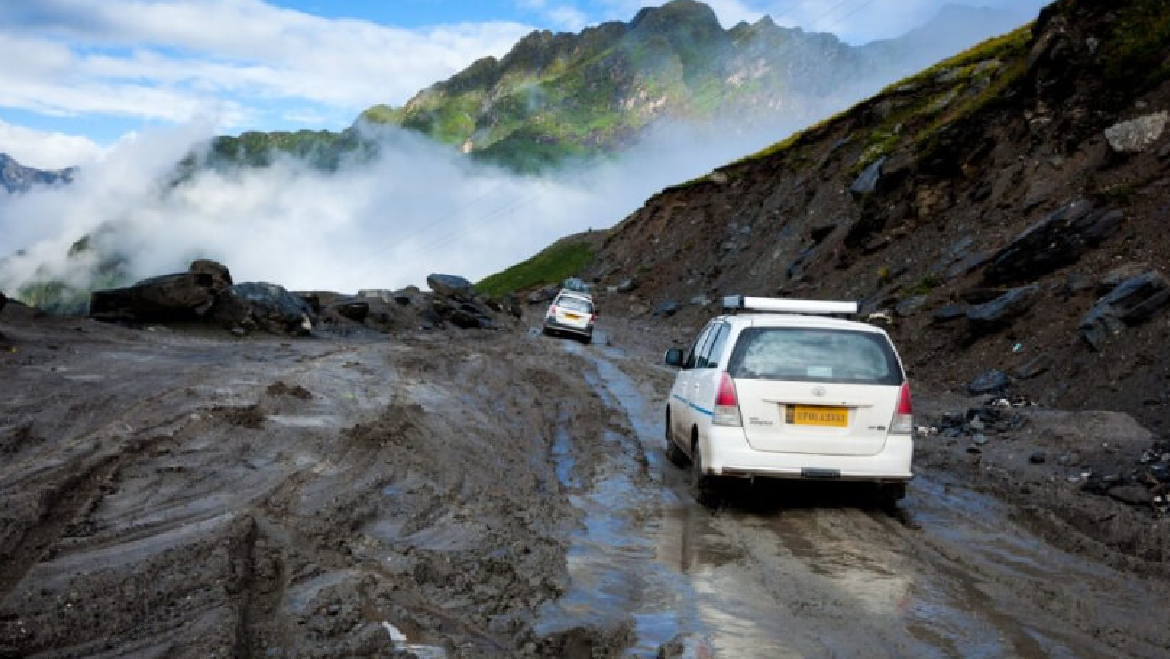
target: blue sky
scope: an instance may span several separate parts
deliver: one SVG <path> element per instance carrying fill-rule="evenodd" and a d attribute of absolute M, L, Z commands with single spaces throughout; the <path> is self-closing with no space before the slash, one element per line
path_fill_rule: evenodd
<path fill-rule="evenodd" d="M 0 150 L 29 165 L 52 168 L 99 158 L 115 143 L 151 127 L 203 123 L 224 134 L 255 130 L 337 129 L 349 125 L 361 110 L 376 103 L 402 104 L 419 90 L 458 71 L 482 55 L 502 56 L 517 39 L 534 29 L 573 31 L 607 20 L 629 20 L 643 3 L 636 0 L 267 0 L 0 0 L 0 59 L 11 64 L 0 71 Z M 947 0 L 710 0 L 724 27 L 770 14 L 778 24 L 834 33 L 851 44 L 896 36 L 931 18 Z M 1041 0 L 972 0 L 968 3 L 1019 11 L 1026 21 L 1041 7 Z"/>

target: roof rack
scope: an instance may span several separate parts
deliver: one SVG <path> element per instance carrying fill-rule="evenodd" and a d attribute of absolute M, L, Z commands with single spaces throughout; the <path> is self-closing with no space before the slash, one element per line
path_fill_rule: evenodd
<path fill-rule="evenodd" d="M 739 295 L 732 295 L 723 297 L 723 310 L 728 313 L 757 312 L 808 315 L 831 316 L 850 318 L 856 316 L 858 309 L 858 303 L 854 301 L 831 301 L 758 297 L 750 297 Z"/>

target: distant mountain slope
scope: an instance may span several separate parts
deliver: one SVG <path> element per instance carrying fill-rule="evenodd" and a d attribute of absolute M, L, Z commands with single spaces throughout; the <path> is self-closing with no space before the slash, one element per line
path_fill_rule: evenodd
<path fill-rule="evenodd" d="M 0 152 L 0 186 L 10 193 L 27 191 L 37 185 L 49 185 L 57 183 L 67 183 L 72 181 L 77 168 L 70 168 L 59 170 L 40 170 L 22 165 L 14 159 L 6 154 Z"/>
<path fill-rule="evenodd" d="M 603 290 L 631 276 L 639 283 L 634 295 L 610 295 L 601 306 L 645 317 L 664 300 L 682 303 L 681 325 L 697 325 L 714 311 L 703 302 L 731 293 L 862 300 L 867 311 L 883 310 L 893 318 L 893 331 L 915 380 L 958 391 L 992 368 L 994 389 L 1057 406 L 1128 411 L 1156 430 L 1170 430 L 1170 234 L 1165 230 L 1170 197 L 1170 4 L 1163 0 L 1059 0 L 1044 11 L 1033 28 L 1020 29 L 891 86 L 881 94 L 782 143 L 690 182 L 663 191 L 614 228 L 583 273 Z"/>
<path fill-rule="evenodd" d="M 878 78 L 890 80 L 919 69 L 985 36 L 1014 27 L 1019 19 L 1011 14 L 957 7 L 947 8 L 929 25 L 899 38 L 853 48 L 831 35 L 779 27 L 769 18 L 723 30 L 710 6 L 692 0 L 674 0 L 662 6 L 642 9 L 629 23 L 610 22 L 573 34 L 539 31 L 524 37 L 503 59 L 483 58 L 462 72 L 419 93 L 403 107 L 374 106 L 361 115 L 366 122 L 393 124 L 415 129 L 480 156 L 530 171 L 569 157 L 614 151 L 632 143 L 644 128 L 660 119 L 731 120 L 740 125 L 783 117 L 789 124 L 802 125 L 823 116 L 824 99 L 840 93 L 856 99 L 858 89 Z"/>

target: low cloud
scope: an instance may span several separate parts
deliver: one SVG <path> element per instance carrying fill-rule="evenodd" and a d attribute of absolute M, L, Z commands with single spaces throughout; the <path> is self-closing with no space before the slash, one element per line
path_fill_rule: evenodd
<path fill-rule="evenodd" d="M 62 169 L 94 160 L 100 157 L 106 150 L 85 137 L 60 133 L 40 131 L 10 124 L 0 120 L 0 153 L 4 153 L 14 158 L 23 165 L 43 169 Z"/>

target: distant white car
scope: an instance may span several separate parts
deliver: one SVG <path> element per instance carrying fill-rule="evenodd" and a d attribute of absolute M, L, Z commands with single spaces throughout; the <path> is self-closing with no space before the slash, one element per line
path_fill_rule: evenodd
<path fill-rule="evenodd" d="M 547 309 L 542 331 L 546 335 L 569 334 L 585 343 L 591 343 L 597 315 L 593 300 L 589 294 L 562 289 Z"/>
<path fill-rule="evenodd" d="M 680 368 L 666 404 L 666 438 L 670 460 L 681 467 L 690 460 L 695 497 L 704 502 L 721 477 L 760 477 L 876 482 L 883 505 L 891 505 L 903 497 L 912 474 L 912 409 L 910 389 L 899 357 L 887 333 L 877 327 L 832 316 L 856 315 L 857 303 L 731 296 L 723 301 L 727 313 L 710 320 L 686 352 L 674 348 L 666 353 L 666 364 Z"/>

